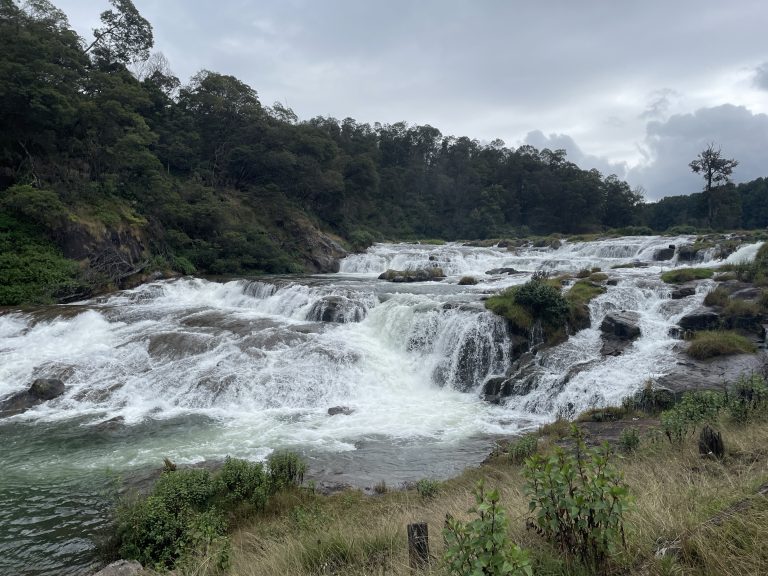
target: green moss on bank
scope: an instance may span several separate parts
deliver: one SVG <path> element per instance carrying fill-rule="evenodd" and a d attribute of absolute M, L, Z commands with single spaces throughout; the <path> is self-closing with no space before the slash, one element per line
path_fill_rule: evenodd
<path fill-rule="evenodd" d="M 682 268 L 666 272 L 661 275 L 661 280 L 669 284 L 680 284 L 695 280 L 708 279 L 712 277 L 714 272 L 712 269 L 704 268 Z"/>

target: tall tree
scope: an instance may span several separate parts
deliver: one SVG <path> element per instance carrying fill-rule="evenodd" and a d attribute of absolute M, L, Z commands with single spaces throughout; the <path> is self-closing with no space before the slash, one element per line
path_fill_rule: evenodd
<path fill-rule="evenodd" d="M 718 210 L 718 205 L 723 203 L 722 194 L 718 193 L 722 187 L 729 182 L 733 170 L 739 163 L 734 159 L 727 159 L 723 157 L 720 148 L 711 143 L 689 165 L 693 172 L 702 175 L 705 181 L 704 191 L 708 210 L 708 218 L 710 227 L 715 224 Z"/>
<path fill-rule="evenodd" d="M 114 9 L 105 11 L 99 16 L 104 26 L 93 30 L 95 38 L 91 44 L 85 48 L 85 54 L 93 50 L 94 55 L 99 59 L 108 62 L 116 62 L 127 65 L 136 61 L 146 60 L 153 45 L 153 38 L 152 27 L 148 21 L 142 17 L 131 0 L 109 0 Z"/>

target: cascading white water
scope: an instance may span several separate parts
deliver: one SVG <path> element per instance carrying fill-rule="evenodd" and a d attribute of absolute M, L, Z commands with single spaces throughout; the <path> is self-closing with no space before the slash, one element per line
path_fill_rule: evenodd
<path fill-rule="evenodd" d="M 482 459 L 494 435 L 510 434 L 564 412 L 618 402 L 652 376 L 663 374 L 674 361 L 669 330 L 683 314 L 700 305 L 709 284 L 702 282 L 696 295 L 671 301 L 669 288 L 658 280 L 659 273 L 677 265 L 677 260 L 654 262 L 654 254 L 670 245 L 692 243 L 693 237 L 633 237 L 578 243 L 565 242 L 558 248 L 475 248 L 458 245 L 378 245 L 342 261 L 340 274 L 219 283 L 188 278 L 150 284 L 102 299 L 76 304 L 0 314 L 0 398 L 24 389 L 37 377 L 59 377 L 67 384 L 65 395 L 0 422 L 0 432 L 16 441 L 0 444 L 6 484 L 22 493 L 39 469 L 66 478 L 78 478 L 106 468 L 125 470 L 158 464 L 164 456 L 181 463 L 220 459 L 227 455 L 260 459 L 277 446 L 301 449 L 311 460 L 310 465 L 353 483 L 447 475 Z M 569 272 L 600 267 L 618 282 L 590 304 L 592 327 L 536 357 L 527 390 L 495 406 L 480 400 L 483 383 L 492 376 L 506 376 L 517 352 L 502 320 L 484 309 L 482 297 L 528 280 L 533 271 Z M 599 323 L 612 310 L 634 310 L 640 314 L 641 336 L 619 357 L 601 357 Z M 448 278 L 441 282 L 393 284 L 375 279 L 385 269 L 414 269 L 440 265 Z M 1 533 L 0 546 L 22 555 L 18 532 Z M 755 258 L 759 243 L 739 248 L 726 262 Z M 328 407 L 347 406 L 351 414 L 329 417 Z M 359 455 L 358 461 L 333 459 L 340 452 Z M 458 285 L 461 276 L 474 276 L 477 285 Z M 611 269 L 635 261 L 646 267 Z M 45 516 L 30 503 L 27 515 Z M 4 501 L 0 482 L 0 509 L 12 510 Z M 13 523 L 0 512 L 0 525 Z"/>

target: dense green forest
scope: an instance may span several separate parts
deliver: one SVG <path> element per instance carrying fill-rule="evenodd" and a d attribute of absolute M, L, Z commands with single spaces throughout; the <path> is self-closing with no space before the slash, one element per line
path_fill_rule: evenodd
<path fill-rule="evenodd" d="M 564 150 L 507 147 L 499 139 L 486 145 L 467 137 L 446 136 L 430 125 L 360 123 L 351 118 L 318 117 L 303 121 L 283 105 L 263 106 L 255 90 L 234 77 L 203 69 L 183 85 L 160 53 L 151 54 L 153 30 L 129 0 L 112 0 L 92 41 L 81 38 L 71 29 L 65 14 L 46 0 L 0 0 L 0 275 L 0 305 L 42 301 L 88 293 L 89 287 L 114 283 L 137 272 L 166 268 L 186 273 L 234 274 L 322 271 L 328 267 L 313 252 L 315 244 L 338 242 L 357 250 L 377 240 L 423 238 L 476 239 L 558 232 L 570 235 L 638 225 L 660 230 L 682 225 L 701 227 L 708 222 L 703 195 L 670 197 L 654 204 L 644 204 L 642 194 L 615 176 L 582 169 L 568 161 Z M 761 179 L 747 184 L 719 187 L 715 226 L 723 228 L 768 226 L 768 183 Z"/>

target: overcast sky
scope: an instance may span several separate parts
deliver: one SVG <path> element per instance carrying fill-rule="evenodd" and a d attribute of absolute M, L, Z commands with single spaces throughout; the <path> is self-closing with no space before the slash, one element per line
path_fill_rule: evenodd
<path fill-rule="evenodd" d="M 596 167 L 605 174 L 614 173 L 645 189 L 647 199 L 699 191 L 702 181 L 686 166 L 710 141 L 719 145 L 725 155 L 741 161 L 733 176 L 737 182 L 768 175 L 768 2 L 764 0 L 667 0 L 623 1 L 571 0 L 530 2 L 461 0 L 133 0 L 154 28 L 155 50 L 163 52 L 183 82 L 201 68 L 236 76 L 256 89 L 264 105 L 278 101 L 293 108 L 302 120 L 317 116 L 352 117 L 361 122 L 430 124 L 446 135 L 466 135 L 486 143 L 498 137 L 514 148 L 527 142 L 538 147 L 565 148 L 570 159 L 584 168 Z M 108 1 L 52 0 L 69 15 L 72 26 L 88 39 Z"/>

